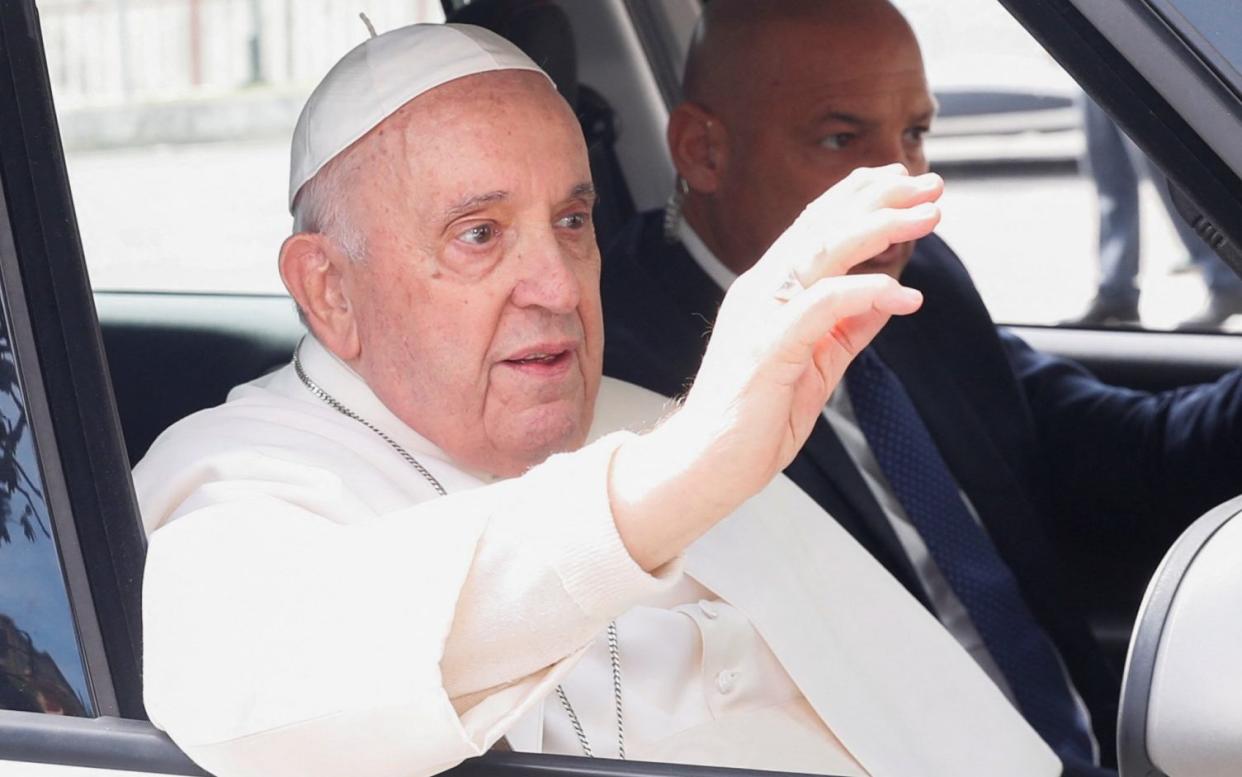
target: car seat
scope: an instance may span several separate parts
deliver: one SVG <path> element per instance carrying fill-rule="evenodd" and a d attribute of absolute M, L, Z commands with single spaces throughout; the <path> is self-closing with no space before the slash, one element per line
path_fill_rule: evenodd
<path fill-rule="evenodd" d="M 1121 777 L 1236 777 L 1242 773 L 1242 516 L 1242 496 L 1211 510 L 1186 530 L 1169 551 L 1150 584 L 1138 616 L 1126 666 L 1118 728 L 1118 749 Z"/>
<path fill-rule="evenodd" d="M 566 12 L 550 0 L 476 0 L 450 13 L 447 21 L 477 25 L 497 33 L 517 46 L 549 74 L 560 93 L 574 109 L 584 134 L 593 181 L 598 195 L 594 218 L 597 242 L 602 248 L 634 216 L 635 208 L 615 152 L 616 120 L 614 112 L 602 95 L 578 81 L 578 58 L 572 26 Z"/>

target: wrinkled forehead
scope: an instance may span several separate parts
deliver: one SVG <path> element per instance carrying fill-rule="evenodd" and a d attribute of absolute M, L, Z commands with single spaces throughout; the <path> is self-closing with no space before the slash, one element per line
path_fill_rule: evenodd
<path fill-rule="evenodd" d="M 442 202 L 494 191 L 541 196 L 545 189 L 557 192 L 591 177 L 581 130 L 569 106 L 541 75 L 521 72 L 500 72 L 475 75 L 434 89 L 411 101 L 373 130 L 365 163 L 376 173 L 376 186 L 405 202 L 439 206 Z"/>

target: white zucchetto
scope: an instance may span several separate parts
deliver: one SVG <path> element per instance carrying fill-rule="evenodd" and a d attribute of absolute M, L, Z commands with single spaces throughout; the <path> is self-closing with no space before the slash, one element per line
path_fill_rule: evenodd
<path fill-rule="evenodd" d="M 497 70 L 528 70 L 547 75 L 523 52 L 507 40 L 484 28 L 461 24 L 415 24 L 388 31 L 356 46 L 337 62 L 310 95 L 300 115 L 292 137 L 289 200 L 291 210 L 299 189 L 330 161 L 412 99 L 436 87 L 463 77 Z"/>

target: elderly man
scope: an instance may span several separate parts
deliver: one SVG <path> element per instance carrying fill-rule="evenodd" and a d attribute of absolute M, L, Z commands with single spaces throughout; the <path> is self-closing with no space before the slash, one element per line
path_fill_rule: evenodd
<path fill-rule="evenodd" d="M 892 314 L 912 313 L 922 298 L 886 275 L 843 275 L 861 261 L 932 230 L 940 179 L 892 167 L 860 171 L 815 201 L 729 293 L 693 391 L 672 411 L 657 396 L 601 377 L 600 263 L 591 228 L 592 190 L 582 138 L 570 110 L 537 67 L 504 41 L 475 27 L 431 25 L 399 29 L 365 42 L 337 64 L 309 100 L 294 135 L 290 195 L 297 228 L 281 249 L 280 270 L 311 331 L 287 368 L 236 389 L 225 404 L 183 420 L 164 434 L 134 472 L 150 539 L 144 599 L 146 704 L 152 719 L 216 775 L 422 775 L 442 770 L 505 739 L 514 749 L 760 766 L 855 775 L 1055 775 L 1060 762 L 969 658 L 876 563 L 779 473 L 795 454 L 848 363 Z"/>
<path fill-rule="evenodd" d="M 853 271 L 883 272 L 923 291 L 927 302 L 917 314 L 894 321 L 854 363 L 787 473 L 919 598 L 1068 762 L 1111 761 L 1119 686 L 1059 577 L 1058 540 L 1078 546 L 1095 542 L 1108 553 L 1163 547 L 1203 511 L 1242 490 L 1242 375 L 1232 373 L 1216 385 L 1154 395 L 1104 386 L 1077 365 L 1037 353 L 1016 338 L 998 333 L 959 259 L 936 237 L 895 245 Z M 671 114 L 667 138 L 685 193 L 666 213 L 652 213 L 620 236 L 605 260 L 606 372 L 669 395 L 679 393 L 699 368 L 706 328 L 735 276 L 753 266 L 814 195 L 861 166 L 901 163 L 913 171 L 927 171 L 922 141 L 934 114 L 917 40 L 900 13 L 885 0 L 714 0 L 706 9 L 686 66 L 683 103 Z"/>

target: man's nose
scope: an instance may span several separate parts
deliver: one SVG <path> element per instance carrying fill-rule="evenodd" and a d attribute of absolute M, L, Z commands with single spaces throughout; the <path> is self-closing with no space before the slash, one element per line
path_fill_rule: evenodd
<path fill-rule="evenodd" d="M 549 229 L 547 234 L 534 235 L 522 241 L 518 256 L 521 275 L 514 289 L 512 302 L 520 307 L 541 307 L 556 313 L 572 312 L 579 304 L 581 292 L 579 279 L 572 264 L 582 260 L 563 247 Z"/>
<path fill-rule="evenodd" d="M 904 132 L 885 138 L 876 144 L 865 166 L 872 167 L 881 167 L 895 163 L 900 163 L 906 166 L 912 174 L 922 173 L 922 155 L 918 145 L 913 146 L 906 141 Z"/>

